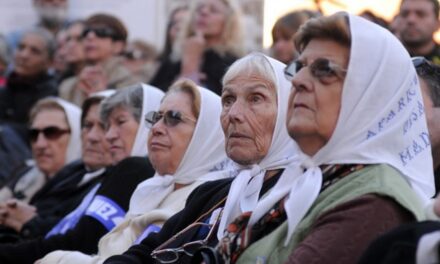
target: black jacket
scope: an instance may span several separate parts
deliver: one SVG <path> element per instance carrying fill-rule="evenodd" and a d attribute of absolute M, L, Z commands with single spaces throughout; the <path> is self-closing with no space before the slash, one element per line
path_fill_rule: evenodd
<path fill-rule="evenodd" d="M 58 87 L 57 82 L 54 76 L 45 73 L 30 79 L 26 79 L 19 76 L 16 73 L 12 72 L 7 80 L 6 87 L 0 88 L 0 123 L 10 124 L 20 135 L 27 143 L 26 127 L 29 119 L 29 112 L 33 105 L 39 100 L 46 97 L 58 95 Z"/>
<path fill-rule="evenodd" d="M 201 81 L 201 85 L 219 95 L 221 94 L 222 88 L 221 79 L 222 81 L 223 76 L 228 68 L 237 58 L 237 57 L 230 55 L 221 56 L 216 52 L 212 50 L 208 50 L 204 52 L 202 65 L 201 66 L 200 71 L 206 75 L 206 79 Z M 172 62 L 169 58 L 165 58 L 162 62 L 160 66 L 155 75 L 150 83 L 164 91 L 167 91 L 171 84 L 176 80 L 180 73 L 181 67 L 181 62 Z"/>
<path fill-rule="evenodd" d="M 200 186 L 193 191 L 188 198 L 184 209 L 167 220 L 159 233 L 152 233 L 147 237 L 138 245 L 133 246 L 123 254 L 111 257 L 104 262 L 105 264 L 128 263 L 156 263 L 154 259 L 150 255 L 153 250 L 169 239 L 174 235 L 197 220 L 197 219 L 216 205 L 227 196 L 233 179 L 225 179 L 217 181 L 208 182 Z M 193 232 L 187 232 L 168 246 L 166 248 L 176 248 L 188 242 L 203 239 L 198 237 L 199 229 L 194 229 Z M 260 193 L 260 196 L 272 188 L 281 174 L 275 176 L 270 178 L 264 182 L 263 187 Z M 190 263 L 191 260 L 183 254 L 181 254 L 177 263 Z M 212 246 L 218 243 L 217 237 L 215 234 L 209 244 Z M 204 223 L 206 219 L 201 219 Z M 211 217 L 208 214 L 207 218 Z M 223 207 L 224 203 L 220 205 Z"/>
<path fill-rule="evenodd" d="M 0 245 L 0 263 L 32 263 L 36 260 L 55 250 L 71 250 L 80 251 L 87 254 L 92 254 L 97 252 L 97 246 L 99 239 L 109 231 L 102 223 L 95 218 L 84 214 L 74 228 L 68 231 L 63 235 L 56 235 L 46 239 L 42 238 L 27 241 L 17 244 Z M 139 183 L 148 178 L 154 176 L 154 171 L 147 158 L 133 157 L 124 160 L 111 169 L 99 188 L 96 194 L 111 200 L 127 213 L 131 195 Z"/>

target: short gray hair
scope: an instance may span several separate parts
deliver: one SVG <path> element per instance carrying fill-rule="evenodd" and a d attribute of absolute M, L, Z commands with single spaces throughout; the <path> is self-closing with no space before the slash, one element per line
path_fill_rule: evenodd
<path fill-rule="evenodd" d="M 125 109 L 129 111 L 137 122 L 140 123 L 142 117 L 143 101 L 143 89 L 140 83 L 129 87 L 121 88 L 114 94 L 104 100 L 101 105 L 100 114 L 101 120 L 104 124 L 106 128 L 108 124 L 108 119 L 113 110 L 120 107 Z"/>
<path fill-rule="evenodd" d="M 25 36 L 30 35 L 36 35 L 40 37 L 44 40 L 46 47 L 46 49 L 48 53 L 49 59 L 53 59 L 56 49 L 56 41 L 53 34 L 49 31 L 45 29 L 41 28 L 31 28 L 33 29 L 26 30 L 23 34 L 20 40 L 21 41 Z"/>
<path fill-rule="evenodd" d="M 223 86 L 227 83 L 238 77 L 243 76 L 257 75 L 268 81 L 272 83 L 275 87 L 277 83 L 275 74 L 273 69 L 268 59 L 261 53 L 256 52 L 248 55 L 234 62 L 227 71 L 224 76 L 222 81 Z"/>

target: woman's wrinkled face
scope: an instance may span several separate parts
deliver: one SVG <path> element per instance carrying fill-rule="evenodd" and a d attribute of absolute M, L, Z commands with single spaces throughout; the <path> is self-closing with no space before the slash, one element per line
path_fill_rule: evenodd
<path fill-rule="evenodd" d="M 277 116 L 277 96 L 274 84 L 258 76 L 245 76 L 243 77 L 238 77 L 225 84 L 222 94 L 222 104 L 221 123 L 225 135 L 226 151 L 229 158 L 242 165 L 247 165 L 259 163 L 267 154 L 271 145 L 274 130 Z"/>
<path fill-rule="evenodd" d="M 224 29 L 224 24 L 225 26 L 227 16 L 228 8 L 221 0 L 200 0 L 197 6 L 194 21 L 194 31 L 198 31 L 202 33 L 205 37 L 210 38 L 220 38 Z"/>
<path fill-rule="evenodd" d="M 109 144 L 105 138 L 105 130 L 103 125 L 99 117 L 99 104 L 97 103 L 90 107 L 83 121 L 81 133 L 82 147 L 82 157 L 83 161 L 87 167 L 93 170 L 99 169 L 103 167 L 107 166 L 111 164 L 112 160 L 109 150 Z"/>
<path fill-rule="evenodd" d="M 182 116 L 186 117 L 176 124 L 175 126 L 167 125 L 163 117 L 156 123 L 152 127 L 149 134 L 148 143 L 148 148 L 149 158 L 155 169 L 160 175 L 170 174 L 174 174 L 179 166 L 190 142 L 196 126 L 195 120 L 197 120 L 191 108 L 192 100 L 188 94 L 183 92 L 173 92 L 165 96 L 158 112 L 163 115 L 168 111 L 173 111 L 180 112 Z"/>
<path fill-rule="evenodd" d="M 122 107 L 118 107 L 113 109 L 108 118 L 107 123 L 106 132 L 105 136 L 110 145 L 110 151 L 112 158 L 113 164 L 116 164 L 120 161 L 130 156 L 132 148 L 134 144 L 139 125 L 138 121 L 134 117 L 132 113 L 126 108 Z"/>
<path fill-rule="evenodd" d="M 287 117 L 287 126 L 289 134 L 298 144 L 303 152 L 311 156 L 313 155 L 326 144 L 331 137 L 336 126 L 341 106 L 341 102 L 342 90 L 345 78 L 345 72 L 344 75 L 340 69 L 347 69 L 349 58 L 349 48 L 331 40 L 314 39 L 310 41 L 298 59 L 304 66 L 294 76 L 292 82 L 292 90 L 289 99 L 289 103 Z M 329 75 L 324 78 L 318 78 L 313 74 L 310 66 L 318 59 L 326 59 L 330 61 L 333 68 L 329 71 Z"/>

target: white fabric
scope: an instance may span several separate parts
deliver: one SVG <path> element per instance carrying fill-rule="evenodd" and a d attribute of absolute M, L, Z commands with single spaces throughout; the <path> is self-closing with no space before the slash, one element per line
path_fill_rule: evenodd
<path fill-rule="evenodd" d="M 81 127 L 80 125 L 81 109 L 75 105 L 71 103 L 60 98 L 55 98 L 59 105 L 64 109 L 70 129 L 70 137 L 68 145 L 66 152 L 66 157 L 65 164 L 69 163 L 80 158 L 81 156 Z"/>
<path fill-rule="evenodd" d="M 220 124 L 221 105 L 219 96 L 206 89 L 198 87 L 201 97 L 201 105 L 200 112 L 192 138 L 181 162 L 174 175 L 160 175 L 156 173 L 152 178 L 146 180 L 139 184 L 131 197 L 129 211 L 130 214 L 141 214 L 149 211 L 157 207 L 159 203 L 174 190 L 174 183 L 183 184 L 190 184 L 202 176 L 209 178 L 216 177 L 218 178 L 227 177 L 228 174 L 223 170 L 213 170 L 219 164 L 225 160 L 226 156 L 224 150 L 224 138 Z"/>
<path fill-rule="evenodd" d="M 297 147 L 293 140 L 288 135 L 285 124 L 288 100 L 291 84 L 284 78 L 284 71 L 285 65 L 278 61 L 268 57 L 265 57 L 272 67 L 276 77 L 277 101 L 278 107 L 276 122 L 271 144 L 268 153 L 261 162 L 241 171 L 235 178 L 231 186 L 219 226 L 217 235 L 218 239 L 222 238 L 224 231 L 229 223 L 242 213 L 246 211 L 252 211 L 256 206 L 266 171 L 284 168 L 296 160 Z M 254 53 L 248 56 L 255 56 Z"/>
<path fill-rule="evenodd" d="M 153 111 L 157 111 L 159 108 L 162 99 L 164 95 L 162 91 L 157 88 L 150 85 L 145 84 L 141 84 L 143 91 L 143 102 L 141 118 L 139 122 L 139 126 L 131 152 L 131 156 L 138 156 L 143 157 L 148 154 L 147 145 L 147 140 L 149 129 L 145 123 L 145 116 L 148 112 Z"/>
<path fill-rule="evenodd" d="M 424 235 L 421 237 L 419 242 L 417 246 L 416 255 L 416 263 L 419 264 L 432 264 L 439 263 L 438 252 L 438 248 L 440 244 L 440 231 L 436 231 Z"/>
<path fill-rule="evenodd" d="M 292 183 L 290 190 L 278 183 L 272 191 L 279 197 L 289 193 L 285 206 L 288 219 L 288 232 L 285 244 L 289 241 L 298 223 L 304 216 L 318 195 L 322 179 L 322 174 L 318 166 L 324 164 L 389 164 L 401 172 L 424 203 L 434 194 L 433 167 L 426 122 L 423 111 L 423 102 L 416 73 L 408 53 L 396 38 L 386 30 L 375 24 L 357 16 L 349 15 L 351 35 L 352 39 L 349 65 L 343 88 L 340 113 L 336 127 L 328 143 L 312 157 L 304 159 L 302 167 L 309 169 L 304 173 L 294 168 L 289 168 L 279 181 L 288 182 L 289 177 Z M 263 210 L 271 207 L 277 200 L 270 195 L 261 201 L 251 218 L 253 223 L 263 214 Z M 399 100 L 405 104 L 399 110 Z M 410 156 L 405 152 L 410 150 Z"/>

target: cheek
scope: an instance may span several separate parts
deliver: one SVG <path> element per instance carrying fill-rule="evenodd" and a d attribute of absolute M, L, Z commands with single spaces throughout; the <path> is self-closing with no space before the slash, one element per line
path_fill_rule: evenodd
<path fill-rule="evenodd" d="M 321 129 L 322 136 L 323 134 L 328 140 L 331 136 L 337 124 L 338 119 L 340 110 L 341 102 L 341 93 L 337 92 L 334 92 L 330 94 L 317 95 L 317 104 L 318 108 L 317 117 L 317 121 Z"/>

